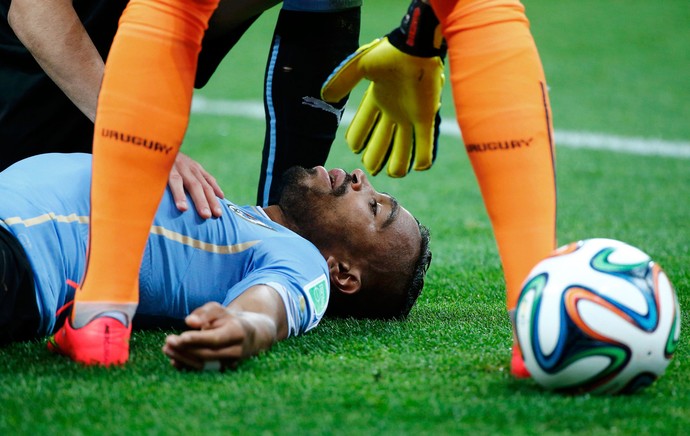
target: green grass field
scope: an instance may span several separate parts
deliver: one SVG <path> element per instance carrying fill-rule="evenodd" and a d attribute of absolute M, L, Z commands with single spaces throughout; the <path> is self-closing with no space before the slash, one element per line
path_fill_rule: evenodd
<path fill-rule="evenodd" d="M 690 352 L 687 329 L 690 324 L 690 92 L 690 9 L 685 0 L 654 2 L 635 0 L 524 0 L 549 81 L 557 143 L 560 132 L 611 134 L 625 142 L 658 139 L 672 142 L 683 156 L 658 156 L 573 147 L 565 141 L 557 146 L 559 204 L 558 235 L 560 243 L 592 237 L 617 238 L 642 248 L 663 266 L 676 288 L 684 313 L 681 343 L 665 375 L 645 391 L 628 397 L 567 396 L 546 392 L 530 380 L 513 380 L 508 373 L 512 330 L 504 307 L 504 285 L 492 233 L 469 162 L 458 137 L 443 135 L 438 159 L 432 170 L 397 180 L 374 177 L 376 187 L 392 193 L 431 229 L 434 261 L 422 296 L 407 322 L 363 322 L 326 320 L 310 334 L 285 341 L 229 373 L 177 373 L 159 350 L 166 332 L 138 332 L 133 337 L 131 362 L 122 369 L 84 368 L 49 354 L 42 343 L 17 344 L 0 350 L 0 434 L 572 434 L 685 434 L 690 426 Z M 254 203 L 265 123 L 259 118 L 194 113 L 183 150 L 198 160 L 221 181 L 227 196 L 238 203 Z M 263 69 L 277 11 L 272 9 L 254 25 L 199 96 L 214 100 L 261 101 Z M 367 0 L 364 7 L 362 43 L 396 26 L 408 2 L 388 0 Z M 327 165 L 352 169 L 359 166 L 359 157 L 349 153 L 340 132 Z M 450 92 L 445 92 L 443 114 L 447 124 L 454 123 Z M 359 100 L 364 84 L 353 93 L 351 109 Z"/>

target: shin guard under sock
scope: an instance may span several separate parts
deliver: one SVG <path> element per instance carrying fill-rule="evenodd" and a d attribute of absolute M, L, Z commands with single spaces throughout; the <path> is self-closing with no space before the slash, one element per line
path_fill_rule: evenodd
<path fill-rule="evenodd" d="M 153 0 L 131 0 L 123 14 L 118 31 L 108 58 L 98 106 L 95 127 L 88 264 L 82 283 L 76 294 L 72 321 L 77 329 L 102 312 L 114 309 L 126 313 L 130 321 L 138 302 L 138 274 L 151 223 L 165 188 L 169 174 L 187 127 L 198 54 L 202 37 L 217 1 Z"/>
<path fill-rule="evenodd" d="M 450 71 L 456 113 L 467 152 L 474 170 L 495 235 L 506 281 L 508 310 L 515 308 L 522 282 L 532 267 L 555 248 L 556 195 L 551 113 L 542 65 L 521 4 L 517 0 L 489 1 L 462 0 L 455 2 L 431 2 L 442 24 L 449 49 Z"/>

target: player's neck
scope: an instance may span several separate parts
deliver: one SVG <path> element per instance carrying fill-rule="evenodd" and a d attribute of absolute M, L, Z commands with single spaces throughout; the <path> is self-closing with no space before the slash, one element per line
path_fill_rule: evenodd
<path fill-rule="evenodd" d="M 294 230 L 294 226 L 292 222 L 286 217 L 279 205 L 271 205 L 263 208 L 264 211 L 271 220 L 279 224 L 292 230 Z"/>

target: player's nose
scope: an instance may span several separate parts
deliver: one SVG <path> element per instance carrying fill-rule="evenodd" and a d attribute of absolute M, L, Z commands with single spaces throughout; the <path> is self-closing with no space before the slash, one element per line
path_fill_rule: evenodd
<path fill-rule="evenodd" d="M 360 190 L 364 188 L 371 187 L 367 177 L 364 172 L 360 169 L 356 169 L 351 173 L 352 181 L 351 179 L 352 185 L 352 190 Z"/>

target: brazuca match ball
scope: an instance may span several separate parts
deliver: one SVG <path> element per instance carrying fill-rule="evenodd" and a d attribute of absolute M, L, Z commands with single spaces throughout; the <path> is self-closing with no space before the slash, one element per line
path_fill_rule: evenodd
<path fill-rule="evenodd" d="M 680 307 L 672 285 L 663 270 L 642 251 L 625 243 L 609 239 L 588 239 L 563 246 L 534 267 L 523 284 L 516 311 L 515 329 L 527 368 L 535 381 L 546 388 L 569 393 L 628 394 L 646 387 L 663 374 L 678 344 L 680 332 Z"/>

